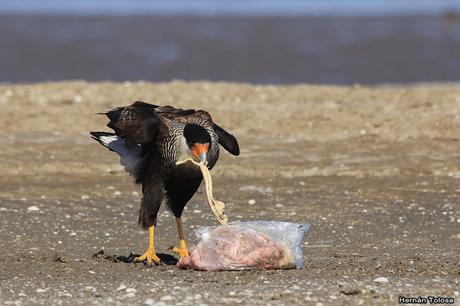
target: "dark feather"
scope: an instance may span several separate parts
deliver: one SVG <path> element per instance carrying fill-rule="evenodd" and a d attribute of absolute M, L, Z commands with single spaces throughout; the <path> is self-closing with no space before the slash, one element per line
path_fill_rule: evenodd
<path fill-rule="evenodd" d="M 144 108 L 152 110 L 158 108 L 159 108 L 159 106 L 152 104 L 141 101 L 135 101 L 131 106 L 143 107 Z"/>
<path fill-rule="evenodd" d="M 158 114 L 171 119 L 188 116 L 193 115 L 197 112 L 193 109 L 184 110 L 182 109 L 178 109 L 171 106 L 164 106 L 156 109 L 156 111 Z"/>
<path fill-rule="evenodd" d="M 165 182 L 165 188 L 167 200 L 167 204 L 172 211 L 175 217 L 181 217 L 184 208 L 187 203 L 193 196 L 199 187 L 202 180 L 201 174 L 200 176 L 193 178 L 178 176 L 172 177 Z"/>
<path fill-rule="evenodd" d="M 163 185 L 161 180 L 154 182 L 152 182 L 147 185 L 143 185 L 143 196 L 139 213 L 139 218 L 138 222 L 142 228 L 146 229 L 153 225 L 157 225 L 157 215 L 163 199 Z"/>
<path fill-rule="evenodd" d="M 140 180 L 142 184 L 142 188 L 143 196 L 139 213 L 139 224 L 145 229 L 157 223 L 157 215 L 163 199 L 164 195 L 164 186 L 163 181 L 161 177 L 159 159 L 152 159 L 150 163 L 145 166 L 143 176 Z"/>
<path fill-rule="evenodd" d="M 106 115 L 111 121 L 106 125 L 113 129 L 118 136 L 124 137 L 135 143 L 142 144 L 146 144 L 154 141 L 160 127 L 160 122 L 155 113 L 155 109 L 157 106 L 138 101 L 129 106 L 116 108 L 106 113 Z"/>
<path fill-rule="evenodd" d="M 218 142 L 230 153 L 236 156 L 238 156 L 240 152 L 239 146 L 236 138 L 225 130 L 215 123 L 213 125 L 214 129 L 217 134 L 219 139 Z"/>

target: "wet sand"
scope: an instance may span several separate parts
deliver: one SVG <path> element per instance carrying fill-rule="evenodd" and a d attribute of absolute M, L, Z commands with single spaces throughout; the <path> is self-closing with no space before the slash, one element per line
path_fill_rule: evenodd
<path fill-rule="evenodd" d="M 194 305 L 198 304 L 313 305 L 317 303 L 350 305 L 397 304 L 399 296 L 445 296 L 459 299 L 460 261 L 460 216 L 459 203 L 460 155 L 459 150 L 460 120 L 460 86 L 456 84 L 426 84 L 388 87 L 282 86 L 252 86 L 244 84 L 198 82 L 149 83 L 145 82 L 113 83 L 62 82 L 0 86 L 0 128 L 2 132 L 0 155 L 0 304 L 119 304 Z M 154 267 L 121 262 L 112 258 L 143 252 L 147 244 L 147 234 L 136 225 L 140 190 L 122 171 L 117 158 L 87 137 L 90 130 L 104 130 L 105 118 L 93 114 L 116 105 L 125 105 L 139 99 L 153 103 L 206 109 L 213 115 L 214 120 L 235 134 L 240 142 L 242 156 L 234 157 L 224 153 L 213 172 L 215 197 L 227 203 L 227 212 L 231 220 L 280 220 L 311 223 L 303 245 L 305 268 L 291 271 L 202 272 L 178 270 L 173 264 Z M 194 242 L 193 231 L 197 226 L 217 224 L 206 205 L 204 194 L 198 193 L 184 211 L 185 230 L 190 244 Z M 173 215 L 163 209 L 159 217 L 157 248 L 160 253 L 172 255 L 168 248 L 178 243 Z M 386 277 L 387 283 L 374 282 L 377 277 Z M 91 256 L 103 249 L 105 255 Z"/>

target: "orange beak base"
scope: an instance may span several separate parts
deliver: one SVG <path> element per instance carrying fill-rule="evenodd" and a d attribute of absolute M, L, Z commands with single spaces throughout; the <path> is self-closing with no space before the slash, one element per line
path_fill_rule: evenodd
<path fill-rule="evenodd" d="M 198 158 L 203 162 L 206 162 L 206 158 L 208 151 L 209 147 L 209 143 L 202 144 L 200 143 L 195 143 L 192 147 L 192 154 Z"/>

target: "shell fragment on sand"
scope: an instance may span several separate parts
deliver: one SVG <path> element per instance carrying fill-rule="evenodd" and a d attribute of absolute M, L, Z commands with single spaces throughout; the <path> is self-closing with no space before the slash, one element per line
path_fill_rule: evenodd
<path fill-rule="evenodd" d="M 207 199 L 210 208 L 213 213 L 220 224 L 224 224 L 228 223 L 228 217 L 224 213 L 225 204 L 222 202 L 214 199 L 212 193 L 212 179 L 209 170 L 203 162 L 196 162 L 191 158 L 187 158 L 183 160 L 176 162 L 176 166 L 188 162 L 190 162 L 199 167 L 202 173 L 205 183 Z"/>

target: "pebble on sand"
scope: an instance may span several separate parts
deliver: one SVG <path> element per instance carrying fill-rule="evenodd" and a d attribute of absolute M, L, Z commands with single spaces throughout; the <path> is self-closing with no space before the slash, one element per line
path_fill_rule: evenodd
<path fill-rule="evenodd" d="M 382 283 L 387 283 L 389 282 L 388 278 L 384 277 L 379 277 L 373 280 L 374 282 L 384 284 Z"/>
<path fill-rule="evenodd" d="M 29 206 L 27 210 L 29 212 L 33 212 L 41 210 L 36 206 Z"/>
<path fill-rule="evenodd" d="M 134 295 L 137 291 L 137 289 L 133 288 L 126 288 L 126 292 L 129 293 L 133 293 Z"/>

